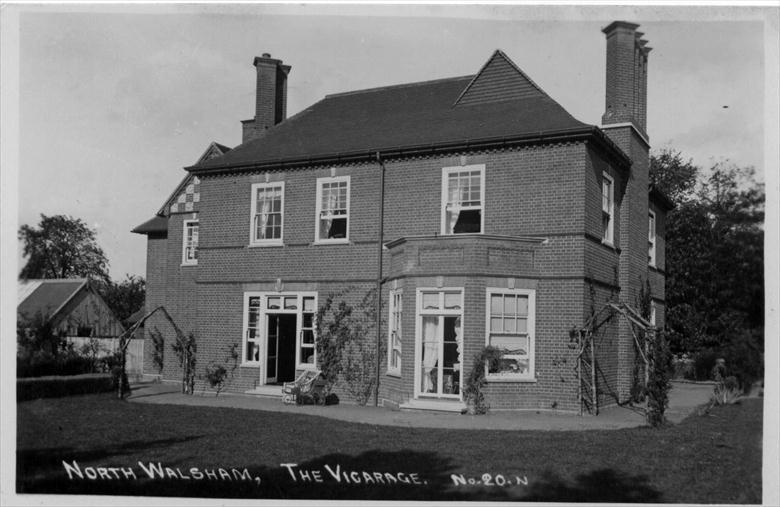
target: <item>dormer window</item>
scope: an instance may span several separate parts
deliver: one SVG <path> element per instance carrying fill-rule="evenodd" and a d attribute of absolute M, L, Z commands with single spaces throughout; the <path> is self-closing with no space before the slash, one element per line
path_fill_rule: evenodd
<path fill-rule="evenodd" d="M 442 182 L 442 215 L 441 234 L 448 235 L 484 232 L 484 165 L 473 165 L 469 166 L 444 168 Z"/>

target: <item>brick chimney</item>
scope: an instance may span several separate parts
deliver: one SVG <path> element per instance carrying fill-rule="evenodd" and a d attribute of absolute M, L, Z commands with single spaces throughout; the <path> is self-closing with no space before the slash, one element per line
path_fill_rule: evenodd
<path fill-rule="evenodd" d="M 266 130 L 286 119 L 287 79 L 291 67 L 283 64 L 281 60 L 271 58 L 271 54 L 265 53 L 260 57 L 255 57 L 254 62 L 257 71 L 256 90 L 256 105 L 254 119 L 242 121 L 243 129 L 242 142 L 261 137 L 265 134 Z"/>
<path fill-rule="evenodd" d="M 602 30 L 607 40 L 606 73 L 606 101 L 605 112 L 602 118 L 602 125 L 632 123 L 646 138 L 647 96 L 647 73 L 648 53 L 653 49 L 646 45 L 647 41 L 642 39 L 643 33 L 636 31 L 639 25 L 623 21 L 615 21 Z"/>

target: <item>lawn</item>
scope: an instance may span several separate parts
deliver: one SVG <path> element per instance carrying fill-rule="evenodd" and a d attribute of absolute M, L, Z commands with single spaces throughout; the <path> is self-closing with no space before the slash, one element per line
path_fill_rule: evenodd
<path fill-rule="evenodd" d="M 577 502 L 761 503 L 762 401 L 750 398 L 739 404 L 715 408 L 708 416 L 692 416 L 679 425 L 659 429 L 639 428 L 622 430 L 569 432 L 448 430 L 371 426 L 302 415 L 234 409 L 132 403 L 113 399 L 109 394 L 29 401 L 18 404 L 17 492 L 22 493 L 61 493 L 262 498 L 421 500 L 507 500 Z"/>

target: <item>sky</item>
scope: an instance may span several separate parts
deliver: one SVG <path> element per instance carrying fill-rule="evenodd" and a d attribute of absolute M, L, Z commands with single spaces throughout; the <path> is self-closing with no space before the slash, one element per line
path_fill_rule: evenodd
<path fill-rule="evenodd" d="M 500 49 L 578 120 L 598 126 L 604 107 L 606 42 L 600 29 L 616 18 L 638 23 L 649 41 L 648 132 L 653 149 L 672 147 L 704 168 L 725 159 L 741 166 L 754 165 L 762 179 L 765 168 L 765 12 L 758 8 L 469 6 L 231 5 L 111 5 L 95 6 L 24 6 L 18 17 L 18 224 L 37 224 L 40 214 L 64 214 L 80 218 L 96 230 L 98 242 L 109 259 L 111 276 L 119 281 L 127 274 L 145 275 L 146 237 L 129 231 L 153 216 L 186 173 L 182 167 L 193 164 L 213 140 L 232 147 L 240 143 L 241 120 L 253 117 L 255 76 L 253 57 L 268 52 L 293 67 L 288 80 L 288 117 L 331 93 L 477 73 L 495 49 Z"/>

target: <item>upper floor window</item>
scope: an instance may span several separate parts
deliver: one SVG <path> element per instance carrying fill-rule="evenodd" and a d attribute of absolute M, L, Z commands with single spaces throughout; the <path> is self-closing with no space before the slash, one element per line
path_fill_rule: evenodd
<path fill-rule="evenodd" d="M 614 180 L 604 171 L 602 182 L 602 242 L 612 245 L 614 242 Z"/>
<path fill-rule="evenodd" d="M 442 234 L 484 233 L 484 165 L 473 165 L 469 166 L 444 168 L 442 182 Z"/>
<path fill-rule="evenodd" d="M 401 290 L 392 290 L 390 293 L 389 319 L 388 348 L 388 364 L 387 369 L 389 373 L 400 375 L 401 365 L 401 355 L 402 317 L 403 307 Z"/>
<path fill-rule="evenodd" d="M 656 265 L 656 216 L 653 211 L 649 211 L 648 245 L 648 262 L 650 266 L 655 267 Z"/>
<path fill-rule="evenodd" d="M 534 345 L 535 323 L 535 291 L 522 289 L 487 289 L 487 310 L 488 344 L 503 350 L 502 358 L 496 366 L 489 365 L 488 379 L 499 380 L 521 380 L 534 378 Z"/>
<path fill-rule="evenodd" d="M 271 183 L 260 183 L 252 185 L 252 226 L 250 240 L 250 244 L 282 244 L 283 216 L 284 182 L 273 182 Z"/>
<path fill-rule="evenodd" d="M 197 264 L 198 254 L 198 234 L 199 222 L 196 220 L 184 220 L 183 241 L 183 247 L 182 264 L 187 265 L 193 265 Z"/>
<path fill-rule="evenodd" d="M 316 242 L 343 242 L 348 240 L 348 233 L 350 190 L 350 177 L 345 175 L 340 177 L 318 178 L 317 183 L 316 207 L 317 211 L 316 224 Z"/>

